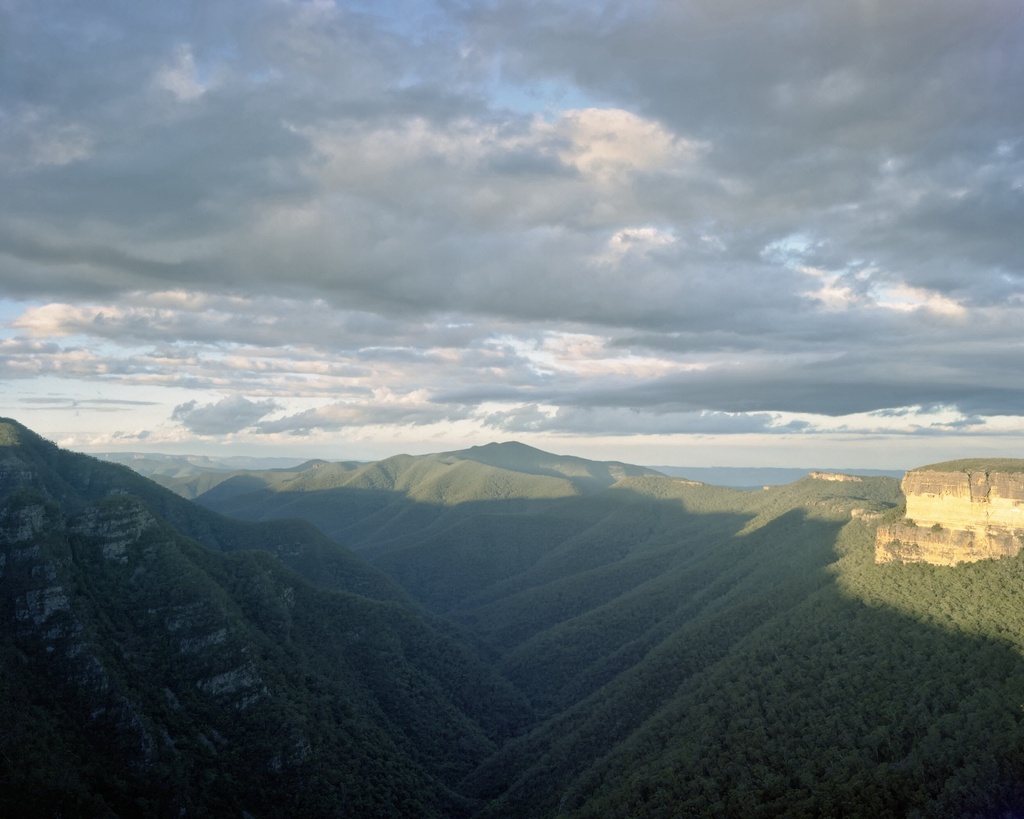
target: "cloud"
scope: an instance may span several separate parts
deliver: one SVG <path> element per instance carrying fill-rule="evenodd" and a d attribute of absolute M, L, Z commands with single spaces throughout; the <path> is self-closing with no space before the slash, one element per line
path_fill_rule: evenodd
<path fill-rule="evenodd" d="M 1013 0 L 888 4 L 682 0 L 609 5 L 574 2 L 425 4 L 412 22 L 379 5 L 218 0 L 196 11 L 130 15 L 115 3 L 73 4 L 52 16 L 9 2 L 0 11 L 9 42 L 0 146 L 0 286 L 9 299 L 0 345 L 0 378 L 11 384 L 58 377 L 84 395 L 98 384 L 174 412 L 178 432 L 260 434 L 474 423 L 497 429 L 621 434 L 780 432 L 798 413 L 816 417 L 812 429 L 858 413 L 956 406 L 965 430 L 986 427 L 962 419 L 1020 416 L 1018 377 L 1024 307 L 1024 139 L 1022 16 Z"/>
<path fill-rule="evenodd" d="M 258 431 L 262 434 L 287 433 L 294 435 L 304 435 L 316 431 L 342 431 L 349 428 L 396 425 L 403 426 L 422 426 L 448 421 L 462 420 L 470 416 L 467 408 L 431 402 L 425 392 L 421 391 L 405 395 L 396 395 L 386 390 L 377 390 L 370 400 L 359 402 L 339 402 L 259 424 Z"/>
<path fill-rule="evenodd" d="M 48 410 L 60 410 L 78 412 L 85 410 L 92 412 L 107 412 L 112 413 L 134 408 L 158 406 L 158 402 L 150 401 L 125 399 L 83 398 L 75 398 L 63 396 L 33 396 L 19 398 L 17 403 L 36 408 L 44 408 Z"/>
<path fill-rule="evenodd" d="M 733 434 L 797 432 L 809 426 L 806 422 L 794 421 L 780 423 L 775 415 L 764 413 L 680 412 L 648 413 L 632 409 L 610 408 L 543 407 L 533 404 L 490 413 L 482 420 L 486 426 L 511 434 L 551 432 L 579 435 L 669 435 L 680 434 L 703 435 L 729 435 Z"/>
<path fill-rule="evenodd" d="M 112 434 L 112 438 L 117 441 L 136 441 L 140 442 L 145 441 L 153 434 L 147 430 L 123 431 L 118 430 Z"/>
<path fill-rule="evenodd" d="M 68 165 L 91 156 L 96 146 L 95 136 L 90 127 L 79 121 L 66 119 L 55 110 L 26 104 L 15 116 L 11 117 L 6 129 L 0 132 L 0 164 L 15 174 L 47 167 L 59 167 Z"/>
<path fill-rule="evenodd" d="M 155 78 L 155 82 L 158 87 L 170 92 L 180 101 L 193 101 L 206 92 L 206 88 L 199 78 L 194 55 L 189 47 L 183 45 L 178 48 L 173 59 L 158 71 Z"/>
<path fill-rule="evenodd" d="M 254 425 L 267 415 L 277 410 L 279 406 L 272 400 L 253 402 L 242 396 L 235 395 L 226 397 L 214 403 L 201 405 L 195 400 L 177 405 L 171 415 L 171 420 L 179 422 L 196 435 L 223 435 L 237 432 Z"/>

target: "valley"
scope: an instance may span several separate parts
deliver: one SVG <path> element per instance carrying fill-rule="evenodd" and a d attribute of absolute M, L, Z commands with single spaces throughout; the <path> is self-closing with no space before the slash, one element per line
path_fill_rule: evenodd
<path fill-rule="evenodd" d="M 782 816 L 1003 816 L 1024 807 L 1024 564 L 1019 555 L 954 566 L 875 561 L 876 529 L 902 514 L 906 499 L 896 478 L 866 474 L 850 481 L 824 473 L 752 491 L 712 485 L 628 464 L 562 457 L 511 442 L 369 463 L 316 461 L 269 468 L 165 471 L 156 482 L 118 465 L 60 450 L 13 421 L 3 421 L 0 451 L 0 605 L 4 605 L 0 812 L 13 815 L 154 815 L 567 817 Z"/>

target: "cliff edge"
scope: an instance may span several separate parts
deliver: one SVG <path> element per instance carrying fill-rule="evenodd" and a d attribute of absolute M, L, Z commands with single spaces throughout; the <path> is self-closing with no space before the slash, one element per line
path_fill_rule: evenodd
<path fill-rule="evenodd" d="M 907 503 L 905 517 L 897 522 L 880 525 L 876 533 L 875 559 L 877 563 L 902 562 L 926 562 L 939 565 L 948 565 L 1016 555 L 1024 545 L 1024 459 L 966 459 L 940 463 L 908 471 L 901 484 Z"/>

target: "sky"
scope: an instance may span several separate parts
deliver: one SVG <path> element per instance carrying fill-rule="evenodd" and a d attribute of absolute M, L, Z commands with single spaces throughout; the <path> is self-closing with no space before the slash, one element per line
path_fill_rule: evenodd
<path fill-rule="evenodd" d="M 111 0 L 0 0 L 0 411 L 69 449 L 372 459 L 515 439 L 561 453 L 647 464 L 906 468 L 956 457 L 1024 456 L 1024 5 L 1017 0 L 586 0 L 391 0 L 218 0 L 129 3 Z"/>

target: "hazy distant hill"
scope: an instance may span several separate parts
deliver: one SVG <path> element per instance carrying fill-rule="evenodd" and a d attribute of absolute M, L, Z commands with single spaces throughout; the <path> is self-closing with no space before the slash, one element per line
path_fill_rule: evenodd
<path fill-rule="evenodd" d="M 295 516 L 313 522 L 331 536 L 351 545 L 373 543 L 374 548 L 403 542 L 408 536 L 464 516 L 472 503 L 501 504 L 508 508 L 534 509 L 553 499 L 578 497 L 605 489 L 624 477 L 660 474 L 653 470 L 612 462 L 596 462 L 578 458 L 557 456 L 512 441 L 439 454 L 416 456 L 400 455 L 367 464 L 316 462 L 299 472 L 252 472 L 235 475 L 200 495 L 198 501 L 211 509 L 253 521 Z"/>
<path fill-rule="evenodd" d="M 443 454 L 451 459 L 476 461 L 499 469 L 533 475 L 544 475 L 567 478 L 582 491 L 604 489 L 624 478 L 647 476 L 658 474 L 655 470 L 614 461 L 595 461 L 572 456 L 556 455 L 513 441 L 472 447 L 468 449 Z"/>
<path fill-rule="evenodd" d="M 17 781 L 20 794 L 39 793 L 35 770 L 52 786 L 58 769 L 72 771 L 75 798 L 111 801 L 101 767 L 133 742 L 129 728 L 111 730 L 111 751 L 81 729 L 93 711 L 46 693 L 67 690 L 67 666 L 86 644 L 136 711 L 107 710 L 116 728 L 138 713 L 162 762 L 124 781 L 231 814 L 264 800 L 272 814 L 293 782 L 312 815 L 470 815 L 476 817 L 1010 817 L 1024 806 L 1024 558 L 949 567 L 874 564 L 874 530 L 903 514 L 899 484 L 889 477 L 808 476 L 786 485 L 748 492 L 661 475 L 652 470 L 564 458 L 517 445 L 500 444 L 429 456 L 400 456 L 365 465 L 314 462 L 289 472 L 238 472 L 203 495 L 203 503 L 258 519 L 300 514 L 325 526 L 405 590 L 378 583 L 375 600 L 304 583 L 269 554 L 215 551 L 266 531 L 265 524 L 227 522 L 120 469 L 120 488 L 94 461 L 43 448 L 57 480 L 45 484 L 52 506 L 91 486 L 85 507 L 48 520 L 9 500 L 0 527 L 5 534 L 0 591 L 13 623 L 0 670 L 0 697 L 18 718 L 0 740 L 0 785 Z M 152 551 L 149 530 L 123 546 L 123 524 L 139 501 L 155 517 L 206 538 L 207 549 L 169 534 L 171 545 Z M 67 588 L 89 590 L 74 609 L 88 636 L 46 652 L 48 634 L 58 635 Z M 174 592 L 183 585 L 216 602 L 178 636 Z M 262 543 L 282 560 L 296 560 L 280 538 L 310 525 L 282 518 Z M 295 566 L 315 581 L 342 589 L 351 572 L 319 562 Z M 45 470 L 15 460 L 4 482 Z M 88 814 L 95 803 L 63 801 L 64 814 Z M 52 543 L 52 571 L 30 555 Z M 383 596 L 416 598 L 431 616 Z M 241 705 L 263 686 L 283 694 Z M 362 584 L 381 576 L 360 562 Z M 13 747 L 46 764 L 21 764 Z"/>
<path fill-rule="evenodd" d="M 856 475 L 875 477 L 889 477 L 901 479 L 904 474 L 903 470 L 846 470 L 832 467 L 811 469 L 763 467 L 700 467 L 654 466 L 650 468 L 671 476 L 686 478 L 714 485 L 750 489 L 759 489 L 767 485 L 784 485 L 801 479 L 814 472 L 844 472 Z"/>
<path fill-rule="evenodd" d="M 173 474 L 183 472 L 285 469 L 300 465 L 305 459 L 286 457 L 218 456 L 194 455 L 175 455 L 152 453 L 124 452 L 97 453 L 93 456 L 103 460 L 131 466 L 141 473 Z"/>
<path fill-rule="evenodd" d="M 596 462 L 570 456 L 555 456 L 516 442 L 496 443 L 443 454 L 467 460 L 472 460 L 508 470 L 581 479 L 591 478 L 596 487 L 610 484 L 609 478 L 655 472 L 674 477 L 681 477 L 718 486 L 752 489 L 759 489 L 766 485 L 782 485 L 794 482 L 814 472 L 847 472 L 865 476 L 902 478 L 904 470 L 846 470 L 829 467 L 814 468 L 653 466 L 640 467 L 614 462 Z M 135 453 L 99 453 L 95 457 L 123 464 L 186 497 L 193 498 L 234 476 L 265 472 L 264 482 L 268 484 L 284 480 L 282 473 L 298 474 L 317 464 L 325 467 L 329 462 L 282 458 L 211 457 L 190 455 L 166 455 Z M 353 461 L 331 462 L 333 468 L 348 472 L 368 464 Z"/>
<path fill-rule="evenodd" d="M 134 471 L 187 498 L 193 498 L 237 474 L 263 470 L 279 473 L 297 467 L 300 472 L 304 468 L 302 459 L 286 458 L 256 458 L 240 456 L 232 456 L 216 458 L 192 455 L 172 455 L 141 453 L 98 453 L 95 458 L 125 465 Z"/>

